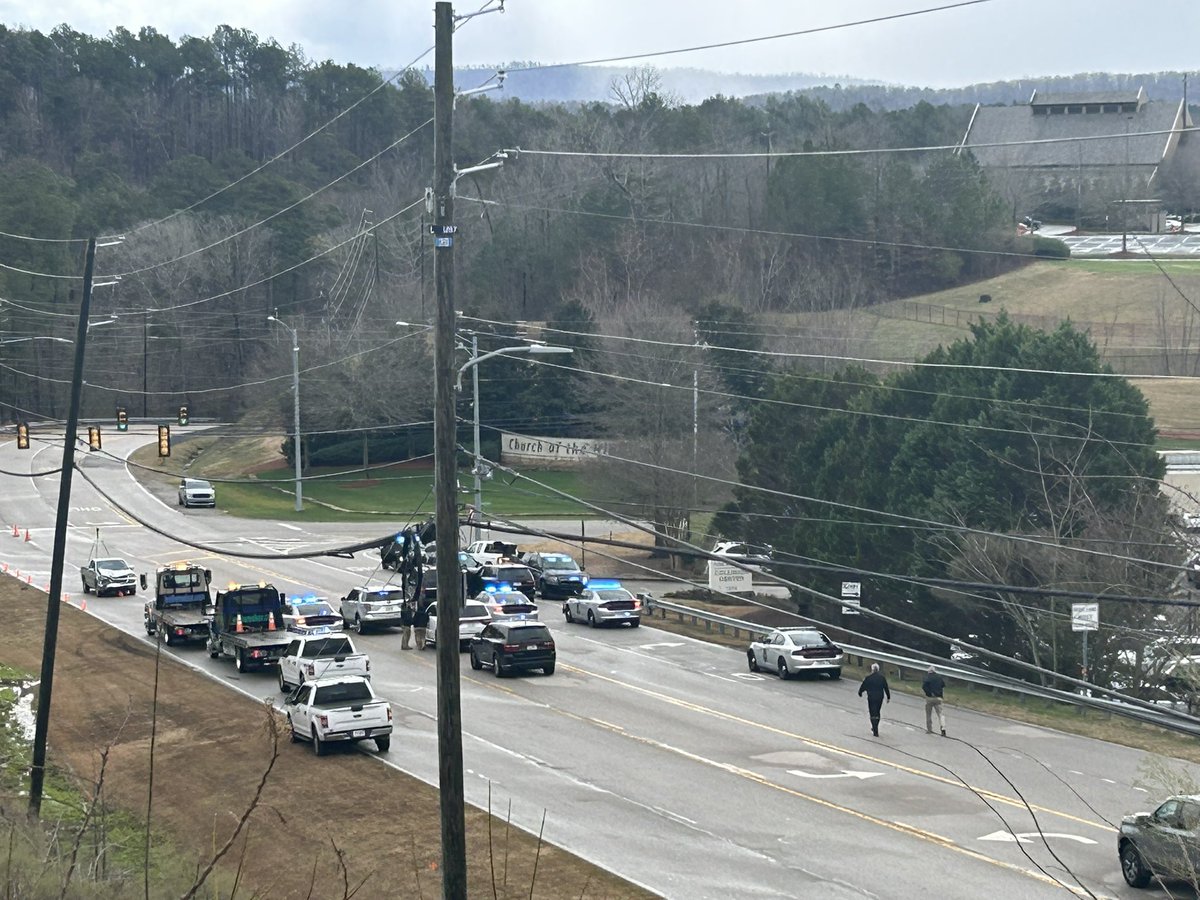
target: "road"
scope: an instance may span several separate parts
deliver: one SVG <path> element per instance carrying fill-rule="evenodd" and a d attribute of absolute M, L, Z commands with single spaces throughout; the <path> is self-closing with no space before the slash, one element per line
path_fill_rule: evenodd
<path fill-rule="evenodd" d="M 923 710 L 915 699 L 898 694 L 886 708 L 881 738 L 873 739 L 854 684 L 824 680 L 783 682 L 747 671 L 742 653 L 655 630 L 593 630 L 564 624 L 551 604 L 543 604 L 558 644 L 559 670 L 550 678 L 535 674 L 501 680 L 463 664 L 463 718 L 467 800 L 506 814 L 510 803 L 513 822 L 536 833 L 544 812 L 546 839 L 668 897 L 913 897 L 933 887 L 939 896 L 1037 898 L 1073 893 L 1112 897 L 1155 896 L 1125 887 L 1116 861 L 1113 823 L 1129 811 L 1152 808 L 1161 790 L 1139 784 L 1162 759 L 1134 750 L 953 708 L 949 698 L 949 739 L 924 734 Z M 213 568 L 216 582 L 269 580 L 288 592 L 314 591 L 336 599 L 375 569 L 373 559 L 247 560 L 197 553 L 134 523 L 77 476 L 72 496 L 66 584 L 75 605 L 81 600 L 75 567 L 85 561 L 97 527 L 110 550 L 146 572 L 164 562 L 185 557 Z M 89 456 L 82 463 L 89 476 L 126 508 L 173 534 L 230 548 L 257 548 L 269 554 L 369 537 L 403 523 L 309 525 L 239 521 L 212 510 L 178 510 L 139 486 L 122 463 Z M 359 638 L 371 658 L 376 687 L 393 702 L 398 728 L 388 762 L 432 784 L 437 780 L 434 653 L 400 650 L 398 633 Z M 47 583 L 58 478 L 0 478 L 0 562 L 38 584 Z M 238 675 L 230 662 L 210 660 L 200 645 L 170 651 L 229 686 L 254 696 L 279 698 L 273 671 Z M 87 611 L 130 633 L 142 635 L 142 598 L 87 597 Z M 42 471 L 58 464 L 60 447 L 23 452 L 0 442 L 0 470 Z M 123 458 L 150 435 L 106 436 L 106 448 Z M 1166 763 L 1197 778 L 1197 768 Z"/>

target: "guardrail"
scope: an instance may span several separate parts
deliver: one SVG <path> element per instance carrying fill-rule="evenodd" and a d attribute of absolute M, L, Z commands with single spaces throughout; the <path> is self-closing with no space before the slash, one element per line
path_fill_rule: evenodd
<path fill-rule="evenodd" d="M 918 678 L 933 663 L 942 675 L 967 684 L 969 689 L 980 687 L 996 693 L 1003 691 L 1015 694 L 1021 699 L 1031 697 L 1067 704 L 1079 709 L 1090 708 L 1155 725 L 1174 731 L 1200 737 L 1200 719 L 1168 709 L 1157 710 L 1128 704 L 1118 700 L 1049 688 L 999 674 L 928 659 L 924 660 L 842 643 L 841 647 L 850 657 L 857 657 L 860 667 L 868 660 L 894 667 L 897 679 L 904 681 L 908 672 Z M 652 619 L 656 611 L 665 619 L 669 614 L 677 617 L 680 623 L 696 625 L 703 624 L 708 632 L 716 631 L 737 638 L 744 632 L 747 639 L 769 633 L 776 628 L 721 615 L 656 598 L 647 591 L 638 595 L 644 604 L 644 613 Z"/>

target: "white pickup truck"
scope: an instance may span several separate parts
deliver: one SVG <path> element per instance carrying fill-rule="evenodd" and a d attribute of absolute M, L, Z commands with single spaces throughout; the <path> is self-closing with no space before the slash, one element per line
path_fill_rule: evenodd
<path fill-rule="evenodd" d="M 468 545 L 465 552 L 481 565 L 491 565 L 496 564 L 503 560 L 516 560 L 518 555 L 518 548 L 517 544 L 496 540 L 480 540 Z"/>
<path fill-rule="evenodd" d="M 367 654 L 357 652 L 350 638 L 344 634 L 334 633 L 326 635 L 314 635 L 304 634 L 294 635 L 279 661 L 278 670 L 280 689 L 285 693 L 308 682 L 337 676 L 352 675 L 370 679 L 370 662 Z"/>
<path fill-rule="evenodd" d="M 296 688 L 284 703 L 292 742 L 311 741 L 316 755 L 325 755 L 329 743 L 358 741 L 373 739 L 380 753 L 389 751 L 392 728 L 392 712 L 388 701 L 377 698 L 368 679 L 357 676 L 341 676 L 304 683 Z"/>

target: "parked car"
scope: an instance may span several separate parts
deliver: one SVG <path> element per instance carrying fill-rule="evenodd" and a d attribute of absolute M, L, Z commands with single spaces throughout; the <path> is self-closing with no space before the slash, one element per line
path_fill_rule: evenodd
<path fill-rule="evenodd" d="M 522 555 L 521 562 L 530 568 L 535 575 L 537 592 L 543 597 L 549 599 L 577 595 L 588 585 L 589 577 L 569 554 L 554 552 L 531 552 Z"/>
<path fill-rule="evenodd" d="M 482 632 L 492 618 L 488 606 L 479 601 L 467 601 L 460 610 L 459 619 L 459 650 L 467 650 L 472 639 Z M 437 627 L 437 603 L 428 605 L 429 620 L 426 635 L 426 645 L 436 645 Z M 524 595 L 520 594 L 521 601 L 525 601 Z"/>
<path fill-rule="evenodd" d="M 773 548 L 765 545 L 761 546 L 735 541 L 721 541 L 716 543 L 711 552 L 720 557 L 728 557 L 744 565 L 752 571 L 761 572 L 772 560 Z"/>
<path fill-rule="evenodd" d="M 282 608 L 282 617 L 285 630 L 293 633 L 316 634 L 324 634 L 343 630 L 343 620 L 340 614 L 327 599 L 314 596 L 285 598 Z"/>
<path fill-rule="evenodd" d="M 577 596 L 567 598 L 563 604 L 563 613 L 567 622 L 585 622 L 592 627 L 608 624 L 627 624 L 635 628 L 640 625 L 641 601 L 622 586 L 620 581 L 609 579 L 591 579 L 587 587 Z"/>
<path fill-rule="evenodd" d="M 476 596 L 475 600 L 485 606 L 492 621 L 511 620 L 536 620 L 540 617 L 538 607 L 522 592 L 513 590 L 505 584 L 488 585 Z"/>
<path fill-rule="evenodd" d="M 485 588 L 489 585 L 505 585 L 514 590 L 522 591 L 532 602 L 535 596 L 537 587 L 537 581 L 532 570 L 528 566 L 517 563 L 501 563 L 483 564 L 479 573 Z"/>
<path fill-rule="evenodd" d="M 518 556 L 518 546 L 514 543 L 497 540 L 474 541 L 466 547 L 466 552 L 474 558 L 481 565 L 493 564 L 505 561 L 514 561 Z"/>
<path fill-rule="evenodd" d="M 835 680 L 841 677 L 844 655 L 841 649 L 822 632 L 809 628 L 795 627 L 775 630 L 751 643 L 747 651 L 749 669 L 752 673 L 764 670 L 777 672 L 780 678 L 785 680 L 800 672 L 826 673 Z"/>
<path fill-rule="evenodd" d="M 490 623 L 470 644 L 470 657 L 472 668 L 477 671 L 490 666 L 497 677 L 524 670 L 541 669 L 545 675 L 553 675 L 556 663 L 556 647 L 550 631 L 544 624 L 524 621 L 502 621 Z"/>
<path fill-rule="evenodd" d="M 1186 795 L 1168 798 L 1151 813 L 1139 813 L 1124 817 L 1120 826 L 1117 849 L 1123 877 L 1130 886 L 1138 888 L 1146 887 L 1154 876 L 1192 880 L 1200 869 L 1200 796 Z"/>
<path fill-rule="evenodd" d="M 94 592 L 99 598 L 110 592 L 117 596 L 132 595 L 137 594 L 137 576 L 127 562 L 121 558 L 92 558 L 85 566 L 81 567 L 80 572 L 83 593 Z"/>
<path fill-rule="evenodd" d="M 215 507 L 215 489 L 212 484 L 207 481 L 196 479 L 184 478 L 179 482 L 178 493 L 178 504 L 184 508 L 199 507 Z"/>
<path fill-rule="evenodd" d="M 389 752 L 394 716 L 387 700 L 377 698 L 369 680 L 363 677 L 350 675 L 307 682 L 297 687 L 287 698 L 284 706 L 292 742 L 311 741 L 316 755 L 323 756 L 331 742 L 356 742 L 373 739 L 380 753 Z"/>
<path fill-rule="evenodd" d="M 345 624 L 352 627 L 362 635 L 371 630 L 400 625 L 402 607 L 405 597 L 402 589 L 398 587 L 375 589 L 364 587 L 351 590 L 340 602 L 340 612 Z"/>

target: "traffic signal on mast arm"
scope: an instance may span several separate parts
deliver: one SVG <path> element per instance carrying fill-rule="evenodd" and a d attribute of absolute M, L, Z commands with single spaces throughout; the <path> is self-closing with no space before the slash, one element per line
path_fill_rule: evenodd
<path fill-rule="evenodd" d="M 102 449 L 101 430 L 98 426 L 88 426 L 88 442 L 90 451 L 97 451 Z"/>
<path fill-rule="evenodd" d="M 188 407 L 185 405 L 180 405 L 178 413 L 178 422 L 179 426 L 188 426 Z"/>
<path fill-rule="evenodd" d="M 116 411 L 117 419 L 117 431 L 124 432 L 128 430 L 128 414 L 125 407 L 118 407 Z"/>
<path fill-rule="evenodd" d="M 170 429 L 168 425 L 158 425 L 158 454 L 161 459 L 171 455 L 170 440 Z"/>
<path fill-rule="evenodd" d="M 21 450 L 28 450 L 30 447 L 29 432 L 28 425 L 24 423 L 17 424 L 17 448 Z"/>

